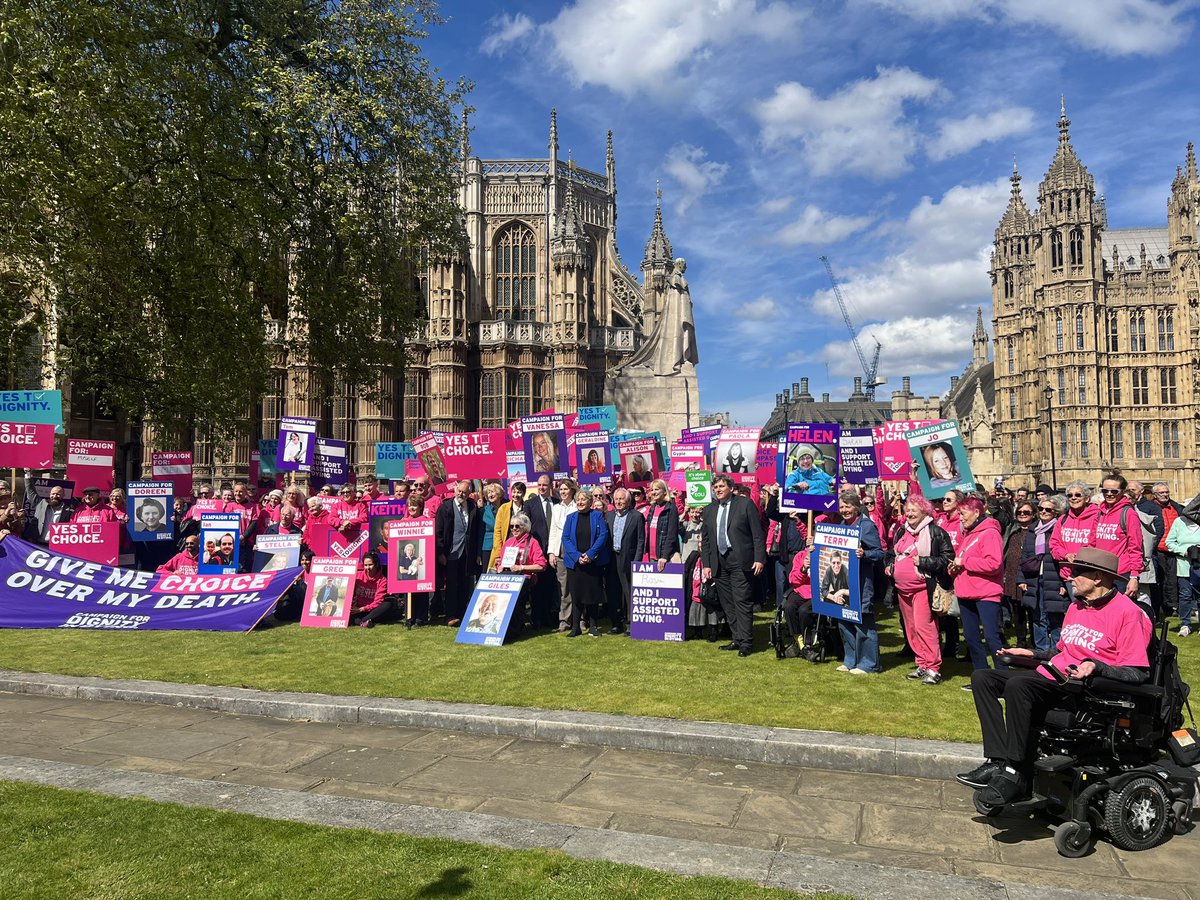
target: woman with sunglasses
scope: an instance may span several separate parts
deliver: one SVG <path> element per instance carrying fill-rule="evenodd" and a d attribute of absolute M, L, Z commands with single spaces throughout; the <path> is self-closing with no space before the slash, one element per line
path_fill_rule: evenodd
<path fill-rule="evenodd" d="M 1100 485 L 1101 502 L 1098 507 L 1094 547 L 1117 554 L 1119 560 L 1116 584 L 1118 590 L 1137 602 L 1139 591 L 1139 578 L 1145 566 L 1142 526 L 1137 510 L 1126 495 L 1127 482 L 1124 477 L 1114 472 L 1103 479 Z"/>
<path fill-rule="evenodd" d="M 1023 591 L 1022 604 L 1031 612 L 1033 629 L 1033 648 L 1036 653 L 1050 652 L 1057 644 L 1064 616 L 1069 605 L 1065 588 L 1050 549 L 1050 538 L 1060 517 L 1066 513 L 1068 504 L 1066 497 L 1060 493 L 1036 501 L 1037 522 L 1026 531 L 1020 566 L 1020 587 Z"/>
<path fill-rule="evenodd" d="M 1091 504 L 1091 488 L 1085 481 L 1077 480 L 1068 484 L 1065 491 L 1068 507 L 1065 515 L 1061 517 L 1053 530 L 1050 540 L 1050 551 L 1058 567 L 1060 577 L 1067 591 L 1068 600 L 1074 600 L 1070 582 L 1072 564 L 1078 551 L 1085 547 L 1095 547 L 1096 524 L 1100 511 L 1098 507 Z"/>
<path fill-rule="evenodd" d="M 1013 523 L 1004 530 L 1004 600 L 1015 628 L 1017 646 L 1031 649 L 1035 646 L 1032 631 L 1035 617 L 1034 610 L 1025 605 L 1025 592 L 1020 565 L 1026 541 L 1037 515 L 1035 502 L 1026 500 L 1016 503 Z"/>

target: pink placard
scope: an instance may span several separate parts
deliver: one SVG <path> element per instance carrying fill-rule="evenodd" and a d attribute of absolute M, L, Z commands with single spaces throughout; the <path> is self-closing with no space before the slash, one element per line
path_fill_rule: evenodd
<path fill-rule="evenodd" d="M 174 496 L 179 497 L 191 496 L 193 487 L 192 464 L 192 453 L 188 451 L 152 452 L 152 470 L 153 480 L 163 481 L 168 480 L 172 482 Z"/>
<path fill-rule="evenodd" d="M 424 473 L 429 476 L 431 484 L 435 486 L 445 484 L 449 477 L 437 434 L 426 432 L 413 441 L 413 447 Z"/>
<path fill-rule="evenodd" d="M 103 492 L 111 491 L 114 484 L 113 469 L 116 445 L 114 441 L 75 439 L 69 439 L 67 451 L 67 478 L 76 482 L 82 493 L 87 487 L 96 486 Z"/>
<path fill-rule="evenodd" d="M 759 443 L 756 453 L 756 469 L 755 474 L 757 483 L 761 485 L 777 484 L 776 470 L 778 451 L 778 443 Z"/>
<path fill-rule="evenodd" d="M 506 432 L 502 429 L 487 429 L 475 432 L 451 434 L 445 435 L 445 443 L 441 451 L 449 479 L 486 479 L 503 478 L 506 474 L 505 442 Z"/>
<path fill-rule="evenodd" d="M 110 566 L 117 566 L 119 561 L 119 535 L 122 524 L 114 521 L 94 523 L 71 522 L 51 524 L 48 544 L 51 551 L 75 558 Z"/>
<path fill-rule="evenodd" d="M 313 557 L 309 573 L 306 577 L 306 595 L 301 617 L 301 626 L 329 628 L 346 628 L 349 619 L 357 569 L 357 562 L 325 557 Z"/>
<path fill-rule="evenodd" d="M 911 473 L 911 455 L 907 440 L 907 433 L 914 429 L 932 424 L 937 420 L 915 420 L 911 421 L 895 421 L 873 428 L 873 436 L 880 477 L 884 480 L 907 480 Z"/>
<path fill-rule="evenodd" d="M 434 541 L 435 523 L 429 519 L 404 519 L 387 522 L 388 592 L 393 593 L 427 592 L 436 589 L 436 557 Z"/>
<path fill-rule="evenodd" d="M 49 424 L 0 422 L 0 468 L 20 468 L 43 469 L 53 464 L 55 425 Z"/>

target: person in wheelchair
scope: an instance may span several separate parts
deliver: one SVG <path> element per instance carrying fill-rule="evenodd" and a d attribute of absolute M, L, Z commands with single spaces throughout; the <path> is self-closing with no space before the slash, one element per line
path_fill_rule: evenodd
<path fill-rule="evenodd" d="M 1119 560 L 1115 553 L 1093 548 L 1080 548 L 1073 563 L 1074 599 L 1066 612 L 1056 655 L 1038 654 L 1025 648 L 1011 648 L 1004 652 L 1012 658 L 1042 659 L 1073 681 L 1085 682 L 1095 676 L 1139 685 L 1149 676 L 1148 648 L 1153 626 L 1146 614 L 1133 600 L 1115 589 Z M 958 782 L 977 790 L 980 803 L 997 807 L 1029 799 L 1039 731 L 1047 711 L 1065 701 L 1068 694 L 1044 664 L 1035 668 L 979 669 L 972 674 L 973 693 L 983 735 L 985 761 L 972 771 L 955 776 Z"/>

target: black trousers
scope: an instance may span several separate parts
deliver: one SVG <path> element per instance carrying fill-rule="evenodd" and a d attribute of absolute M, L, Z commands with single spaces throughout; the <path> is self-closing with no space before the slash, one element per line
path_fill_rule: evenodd
<path fill-rule="evenodd" d="M 803 645 L 806 640 L 807 633 L 812 624 L 815 617 L 812 611 L 812 598 L 803 598 L 793 590 L 789 590 L 783 604 L 783 610 L 785 618 L 794 637 Z"/>
<path fill-rule="evenodd" d="M 397 602 L 389 596 L 372 609 L 366 612 L 353 612 L 350 618 L 350 625 L 357 625 L 364 621 L 380 622 L 385 620 L 397 610 Z"/>
<path fill-rule="evenodd" d="M 752 623 L 754 600 L 750 573 L 743 569 L 725 564 L 721 566 L 714 579 L 721 607 L 732 633 L 732 642 L 742 649 L 751 650 L 753 643 Z"/>
<path fill-rule="evenodd" d="M 1178 611 L 1178 579 L 1176 573 L 1176 557 L 1170 553 L 1156 550 L 1154 555 L 1157 566 L 1156 571 L 1160 597 L 1160 603 L 1156 605 L 1156 611 L 1165 616 L 1165 610 Z"/>
<path fill-rule="evenodd" d="M 1067 695 L 1055 682 L 1033 670 L 1021 669 L 996 670 L 990 669 L 976 669 L 972 676 L 973 695 L 983 735 L 985 758 L 1002 761 L 1028 776 L 1036 753 L 1037 734 L 1047 711 L 1060 703 Z M 1003 712 L 1000 702 L 1002 698 L 1004 702 Z"/>
<path fill-rule="evenodd" d="M 462 618 L 466 611 L 474 585 L 468 577 L 467 568 L 467 560 L 465 556 L 458 559 L 448 559 L 445 569 L 445 613 L 448 619 Z"/>
<path fill-rule="evenodd" d="M 631 582 L 627 564 L 625 574 L 622 576 L 621 565 L 614 557 L 606 568 L 604 577 L 607 612 L 613 626 L 626 627 L 630 620 Z"/>

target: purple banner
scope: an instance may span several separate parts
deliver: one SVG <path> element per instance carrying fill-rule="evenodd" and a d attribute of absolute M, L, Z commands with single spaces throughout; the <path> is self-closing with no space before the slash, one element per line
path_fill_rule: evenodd
<path fill-rule="evenodd" d="M 302 570 L 297 567 L 269 573 L 222 575 L 158 574 L 111 567 L 58 554 L 8 535 L 0 544 L 0 628 L 72 628 L 102 630 L 175 630 L 248 631 L 268 614 Z"/>
<path fill-rule="evenodd" d="M 632 639 L 659 641 L 682 641 L 686 622 L 686 604 L 683 583 L 683 564 L 669 562 L 660 573 L 656 563 L 633 563 L 631 575 L 630 619 L 630 635 Z"/>

